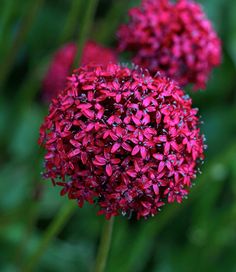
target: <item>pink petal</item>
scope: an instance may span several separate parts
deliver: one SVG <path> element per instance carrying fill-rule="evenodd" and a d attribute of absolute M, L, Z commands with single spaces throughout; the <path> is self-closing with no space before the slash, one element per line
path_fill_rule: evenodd
<path fill-rule="evenodd" d="M 89 118 L 93 119 L 94 117 L 94 112 L 90 110 L 87 109 L 83 111 L 83 114 L 88 118 Z"/>
<path fill-rule="evenodd" d="M 72 139 L 71 138 L 70 142 L 73 146 L 78 148 L 82 145 L 80 143 Z"/>
<path fill-rule="evenodd" d="M 110 134 L 111 133 L 107 130 L 107 132 L 106 130 L 103 136 L 103 139 L 106 139 Z"/>
<path fill-rule="evenodd" d="M 130 122 L 130 118 L 131 120 L 130 116 L 128 116 L 124 118 L 124 122 L 125 124 L 129 124 Z"/>
<path fill-rule="evenodd" d="M 94 128 L 94 124 L 92 123 L 88 123 L 90 124 L 86 127 L 85 131 L 89 132 L 90 131 Z"/>
<path fill-rule="evenodd" d="M 164 154 L 166 154 L 166 156 L 169 152 L 170 148 L 170 144 L 171 143 L 167 142 L 165 144 L 164 150 Z"/>
<path fill-rule="evenodd" d="M 172 141 L 171 144 L 171 145 L 173 148 L 174 149 L 177 151 L 179 151 L 179 147 L 176 142 Z"/>
<path fill-rule="evenodd" d="M 140 149 L 138 145 L 136 145 L 133 149 L 131 155 L 133 155 L 133 156 L 137 154 L 138 153 Z"/>
<path fill-rule="evenodd" d="M 145 147 L 141 146 L 140 151 L 142 158 L 145 159 L 147 155 L 147 151 Z"/>
<path fill-rule="evenodd" d="M 111 152 L 112 153 L 114 153 L 120 148 L 121 144 L 116 142 L 112 147 Z"/>
<path fill-rule="evenodd" d="M 98 118 L 96 119 L 101 119 L 102 118 L 104 113 L 104 109 L 100 109 L 98 112 L 96 117 Z"/>
<path fill-rule="evenodd" d="M 82 86 L 82 89 L 85 90 L 90 90 L 94 88 L 94 86 L 92 85 L 86 85 Z"/>
<path fill-rule="evenodd" d="M 91 91 L 89 91 L 87 97 L 88 97 L 88 101 L 91 102 L 92 101 L 94 97 L 94 93 Z"/>
<path fill-rule="evenodd" d="M 112 115 L 107 121 L 107 122 L 109 125 L 113 124 L 115 119 L 114 115 Z"/>
<path fill-rule="evenodd" d="M 142 110 L 138 110 L 136 114 L 136 117 L 139 119 L 141 119 L 143 115 L 143 111 Z"/>
<path fill-rule="evenodd" d="M 141 170 L 141 169 L 138 162 L 135 160 L 134 163 L 135 171 L 138 172 Z"/>
<path fill-rule="evenodd" d="M 165 165 L 165 164 L 162 160 L 159 164 L 158 168 L 158 172 L 160 172 L 164 169 Z"/>
<path fill-rule="evenodd" d="M 88 109 L 92 107 L 92 104 L 88 103 L 86 104 L 81 104 L 76 107 L 79 109 L 84 110 Z"/>
<path fill-rule="evenodd" d="M 162 154 L 156 153 L 152 155 L 154 156 L 153 157 L 158 160 L 162 161 L 164 156 Z"/>
<path fill-rule="evenodd" d="M 138 126 L 142 125 L 141 124 L 140 120 L 138 118 L 134 116 L 132 116 L 132 119 L 134 123 Z"/>
<path fill-rule="evenodd" d="M 170 203 L 174 202 L 175 198 L 173 193 L 169 193 L 168 196 L 168 202 Z"/>
<path fill-rule="evenodd" d="M 111 176 L 112 174 L 112 166 L 109 164 L 107 164 L 106 167 L 106 172 L 108 176 Z"/>
<path fill-rule="evenodd" d="M 94 159 L 93 164 L 100 166 L 107 164 L 106 163 L 106 159 L 104 157 L 96 155 L 95 157 L 95 161 Z"/>
<path fill-rule="evenodd" d="M 118 103 L 121 101 L 121 94 L 117 94 L 115 99 L 117 104 Z"/>
<path fill-rule="evenodd" d="M 153 189 L 155 194 L 158 195 L 159 193 L 159 188 L 157 184 L 153 184 Z"/>
<path fill-rule="evenodd" d="M 144 202 L 145 201 L 141 201 L 141 203 L 145 208 L 149 209 L 151 207 L 151 203 L 150 203 L 146 201 Z"/>
<path fill-rule="evenodd" d="M 81 151 L 80 149 L 76 149 L 74 150 L 68 154 L 68 158 L 69 156 L 70 158 L 75 156 L 79 154 Z"/>
<path fill-rule="evenodd" d="M 121 127 L 117 127 L 116 130 L 116 134 L 118 137 L 122 137 L 122 135 L 123 129 Z"/>
<path fill-rule="evenodd" d="M 115 141 L 119 140 L 118 139 L 118 137 L 115 133 L 111 132 L 110 133 L 110 137 Z"/>
<path fill-rule="evenodd" d="M 143 106 L 147 107 L 147 105 L 148 107 L 151 101 L 151 97 L 148 97 L 144 99 L 143 102 Z"/>
<path fill-rule="evenodd" d="M 158 125 L 161 121 L 161 114 L 158 110 L 156 114 L 156 124 Z"/>
<path fill-rule="evenodd" d="M 134 137 L 130 136 L 129 139 L 129 140 L 135 144 L 139 143 L 138 142 L 138 139 Z"/>
<path fill-rule="evenodd" d="M 123 144 L 122 142 L 122 148 L 126 150 L 127 151 L 131 152 L 132 151 L 132 147 L 128 144 L 124 142 Z"/>
<path fill-rule="evenodd" d="M 142 142 L 144 138 L 143 135 L 143 133 L 139 131 L 138 133 L 138 137 L 139 141 L 141 141 Z"/>
<path fill-rule="evenodd" d="M 143 133 L 143 134 L 146 138 L 150 140 L 152 137 L 152 136 L 147 130 L 146 128 Z"/>
<path fill-rule="evenodd" d="M 135 127 L 132 125 L 127 125 L 127 127 L 126 128 L 130 131 L 135 131 Z"/>
<path fill-rule="evenodd" d="M 121 160 L 117 158 L 115 159 L 111 159 L 111 163 L 114 164 L 119 164 Z"/>
<path fill-rule="evenodd" d="M 150 116 L 147 114 L 146 114 L 142 121 L 144 125 L 145 123 L 145 125 L 148 124 L 150 121 Z"/>
<path fill-rule="evenodd" d="M 82 152 L 81 155 L 81 160 L 84 165 L 86 164 L 87 160 L 87 156 L 86 152 Z"/>
<path fill-rule="evenodd" d="M 112 84 L 115 90 L 119 90 L 120 86 L 117 82 L 113 82 Z"/>
<path fill-rule="evenodd" d="M 125 172 L 128 174 L 126 175 L 129 175 L 131 177 L 136 177 L 137 175 L 137 173 L 133 170 L 129 170 Z"/>
<path fill-rule="evenodd" d="M 164 135 L 162 135 L 158 137 L 159 141 L 164 142 L 168 141 L 167 140 L 166 136 Z"/>
<path fill-rule="evenodd" d="M 167 161 L 166 164 L 167 168 L 171 171 L 173 170 L 173 167 L 170 161 Z"/>

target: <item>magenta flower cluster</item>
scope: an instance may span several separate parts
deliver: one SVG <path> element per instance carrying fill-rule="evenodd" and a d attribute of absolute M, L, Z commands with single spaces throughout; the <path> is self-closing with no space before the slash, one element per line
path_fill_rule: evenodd
<path fill-rule="evenodd" d="M 62 186 L 61 195 L 68 194 L 70 199 L 76 199 L 81 207 L 85 201 L 92 203 L 96 202 L 100 208 L 99 214 L 105 214 L 106 218 L 120 214 L 134 215 L 138 218 L 151 216 L 155 215 L 164 204 L 170 202 L 181 202 L 183 198 L 187 196 L 192 180 L 196 174 L 197 161 L 203 159 L 203 140 L 198 127 L 197 109 L 192 108 L 192 102 L 174 82 L 160 75 L 152 76 L 146 71 L 138 69 L 131 69 L 114 64 L 110 64 L 106 66 L 96 65 L 83 66 L 74 71 L 65 90 L 52 100 L 48 114 L 40 130 L 40 142 L 45 148 L 47 152 L 45 156 L 45 177 L 53 180 L 54 184 Z"/>
<path fill-rule="evenodd" d="M 118 32 L 119 45 L 118 47 L 120 51 L 130 51 L 132 54 L 132 61 L 136 64 L 147 69 L 154 74 L 158 71 L 162 72 L 167 76 L 177 80 L 183 86 L 189 84 L 193 84 L 195 90 L 205 88 L 211 69 L 220 64 L 221 58 L 221 43 L 209 20 L 206 17 L 200 5 L 190 0 L 178 0 L 175 2 L 168 0 L 142 0 L 141 6 L 133 8 L 129 11 L 130 21 L 126 24 L 121 26 Z"/>
<path fill-rule="evenodd" d="M 77 52 L 77 48 L 76 44 L 71 42 L 66 44 L 62 47 L 58 49 L 54 55 L 49 68 L 43 82 L 42 91 L 43 101 L 48 102 L 66 87 L 67 78 L 70 74 Z M 97 43 L 92 41 L 87 41 L 84 47 L 82 56 L 81 61 L 81 65 L 85 65 L 90 63 L 97 64 L 102 64 L 117 63 L 117 58 L 116 54 L 112 49 L 103 47 Z"/>

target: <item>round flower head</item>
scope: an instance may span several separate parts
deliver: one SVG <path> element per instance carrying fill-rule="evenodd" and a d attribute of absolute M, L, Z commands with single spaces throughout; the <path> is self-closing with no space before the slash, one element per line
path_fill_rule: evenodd
<path fill-rule="evenodd" d="M 45 156 L 45 177 L 52 179 L 55 184 L 63 187 L 61 194 L 68 194 L 70 199 L 77 199 L 79 206 L 83 206 L 84 201 L 96 203 L 100 206 L 99 214 L 105 214 L 107 218 L 120 214 L 135 214 L 137 218 L 155 215 L 163 204 L 170 202 L 180 202 L 188 193 L 188 189 L 191 185 L 191 180 L 195 178 L 197 162 L 203 158 L 203 142 L 198 126 L 197 109 L 192 108 L 192 102 L 174 82 L 158 75 L 154 77 L 137 69 L 130 69 L 113 64 L 106 66 L 85 66 L 75 70 L 69 81 L 67 88 L 54 99 L 50 106 L 49 113 L 40 129 L 40 142 L 45 148 L 47 152 Z"/>
<path fill-rule="evenodd" d="M 53 58 L 47 73 L 44 79 L 43 84 L 43 98 L 47 103 L 61 91 L 65 88 L 67 79 L 69 75 L 72 68 L 77 51 L 77 47 L 75 43 L 69 43 L 58 49 Z M 90 63 L 97 64 L 105 65 L 111 63 L 117 63 L 117 57 L 114 51 L 111 49 L 106 48 L 92 41 L 88 41 L 85 45 L 82 56 L 81 61 L 81 65 L 85 65 Z"/>
<path fill-rule="evenodd" d="M 141 6 L 136 8 L 132 8 L 129 13 L 130 17 L 130 22 L 126 25 L 122 25 L 118 31 L 119 47 L 119 51 L 130 51 L 133 55 L 132 61 L 136 64 L 142 67 L 147 68 L 154 74 L 158 71 L 165 73 L 165 75 L 177 80 L 182 86 L 191 83 L 194 85 L 194 89 L 205 88 L 208 78 L 212 68 L 220 64 L 221 56 L 221 43 L 211 24 L 204 14 L 200 5 L 190 0 L 179 0 L 175 3 L 169 0 L 143 0 Z"/>

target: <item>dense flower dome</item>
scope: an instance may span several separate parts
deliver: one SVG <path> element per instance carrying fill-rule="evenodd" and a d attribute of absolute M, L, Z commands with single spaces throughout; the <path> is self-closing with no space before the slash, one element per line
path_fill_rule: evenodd
<path fill-rule="evenodd" d="M 99 214 L 105 214 L 107 218 L 121 214 L 129 216 L 133 215 L 138 218 L 152 216 L 158 213 L 160 207 L 169 202 L 181 202 L 187 195 L 192 182 L 196 175 L 198 162 L 203 159 L 203 139 L 198 128 L 199 120 L 197 116 L 197 109 L 193 108 L 191 100 L 173 81 L 159 75 L 153 77 L 137 68 L 131 69 L 113 64 L 105 66 L 85 66 L 75 70 L 69 81 L 66 89 L 53 99 L 49 109 L 49 113 L 40 129 L 40 143 L 46 148 L 44 177 L 52 179 L 53 183 L 62 187 L 61 195 L 68 194 L 70 199 L 76 199 L 82 208 L 84 201 L 98 204 L 100 208 Z"/>
<path fill-rule="evenodd" d="M 64 46 L 57 50 L 53 58 L 47 73 L 44 79 L 42 89 L 42 95 L 45 102 L 49 102 L 54 97 L 61 91 L 65 88 L 68 75 L 69 77 L 76 55 L 77 51 L 77 47 L 76 43 L 68 43 L 64 45 Z M 117 58 L 116 54 L 112 49 L 106 48 L 92 41 L 88 41 L 85 45 L 81 59 L 81 65 L 85 65 L 91 63 L 96 64 L 100 64 L 105 65 L 111 63 L 117 63 Z"/>
<path fill-rule="evenodd" d="M 118 37 L 119 43 L 118 47 L 120 51 L 130 51 L 132 54 L 132 61 L 143 68 L 147 68 L 154 74 L 158 71 L 165 73 L 165 75 L 177 80 L 182 85 L 193 84 L 195 90 L 200 89 L 204 89 L 211 71 L 214 67 L 219 65 L 221 60 L 221 43 L 209 20 L 206 17 L 200 5 L 190 0 L 179 0 L 175 3 L 169 0 L 143 0 L 141 6 L 131 9 L 129 13 L 130 19 L 129 23 L 121 26 L 118 32 Z"/>

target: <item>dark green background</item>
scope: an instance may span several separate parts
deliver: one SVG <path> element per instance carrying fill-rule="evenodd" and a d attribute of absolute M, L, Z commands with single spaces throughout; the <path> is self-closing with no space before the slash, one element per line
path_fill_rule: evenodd
<path fill-rule="evenodd" d="M 212 21 L 223 42 L 223 54 L 222 65 L 213 72 L 206 91 L 191 93 L 195 106 L 199 108 L 203 123 L 202 130 L 207 139 L 206 158 L 190 195 L 181 205 L 167 205 L 157 217 L 138 221 L 120 217 L 115 219 L 114 233 L 107 271 L 116 272 L 130 272 L 153 271 L 164 272 L 215 271 L 236 272 L 236 94 L 236 0 L 201 0 L 204 10 Z M 52 54 L 56 48 L 67 41 L 78 39 L 85 9 L 88 2 L 84 0 L 77 0 L 81 5 L 75 20 L 65 28 L 67 20 L 72 16 L 70 12 L 72 1 L 66 0 L 30 0 L 26 1 L 0 0 L 0 7 L 0 149 L 0 271 L 19 271 L 35 250 L 45 230 L 60 209 L 68 200 L 59 196 L 59 188 L 54 188 L 50 182 L 41 179 L 40 173 L 44 168 L 37 142 L 39 126 L 47 110 L 40 100 L 40 92 L 41 82 Z M 85 205 L 83 209 L 77 209 L 73 216 L 45 251 L 35 271 L 82 271 L 90 271 L 94 261 L 104 218 L 96 216 L 97 207 Z M 127 19 L 126 10 L 140 1 L 114 0 L 100 0 L 89 37 L 108 46 L 115 46 L 115 32 L 118 25 Z"/>

